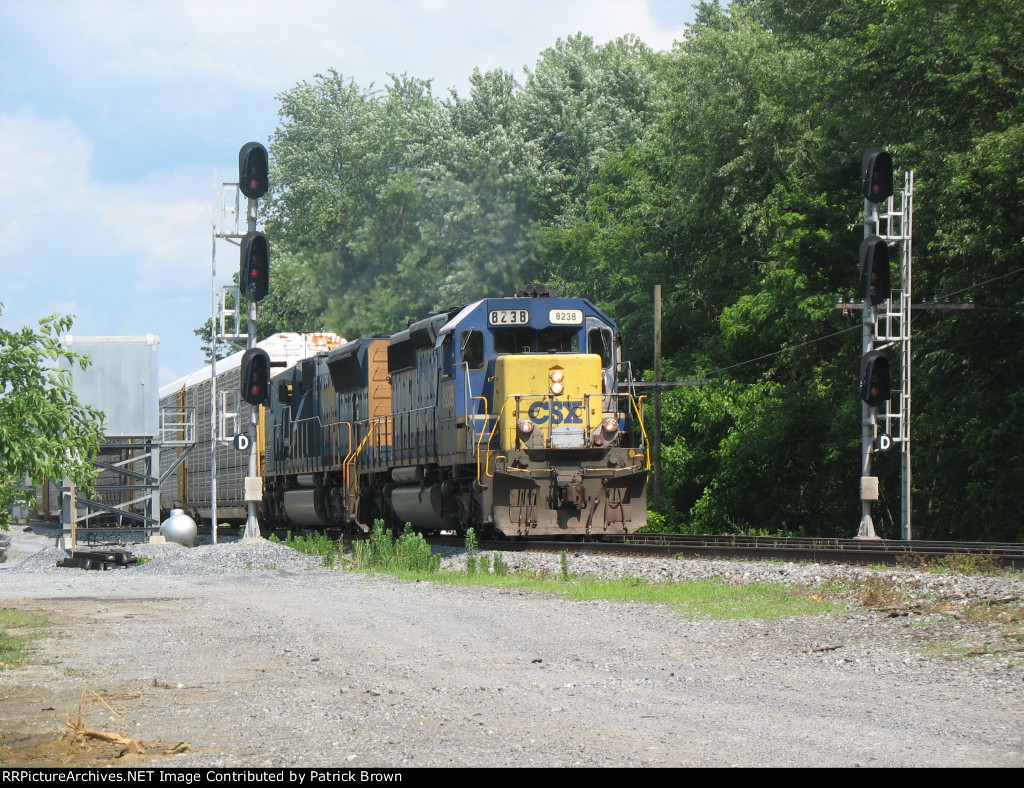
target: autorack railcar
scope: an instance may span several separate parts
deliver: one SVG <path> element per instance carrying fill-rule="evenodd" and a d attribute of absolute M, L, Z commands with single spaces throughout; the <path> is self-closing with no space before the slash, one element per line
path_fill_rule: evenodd
<path fill-rule="evenodd" d="M 222 440 L 210 440 L 214 429 L 211 418 L 214 387 L 209 364 L 159 390 L 161 408 L 191 409 L 195 412 L 196 444 L 161 488 L 161 507 L 165 514 L 175 508 L 180 508 L 199 522 L 211 516 L 211 466 L 216 456 L 218 519 L 224 522 L 244 522 L 247 512 L 243 483 L 248 471 L 248 453 L 236 450 L 229 439 L 250 420 L 252 406 L 239 398 L 239 370 L 243 353 L 240 351 L 217 362 L 216 375 L 219 421 L 216 431 Z M 256 345 L 269 353 L 272 364 L 287 368 L 344 343 L 344 338 L 332 333 L 285 333 L 273 334 Z M 179 446 L 161 453 L 161 472 L 166 471 L 188 449 Z M 263 445 L 262 423 L 257 438 L 258 447 Z"/>

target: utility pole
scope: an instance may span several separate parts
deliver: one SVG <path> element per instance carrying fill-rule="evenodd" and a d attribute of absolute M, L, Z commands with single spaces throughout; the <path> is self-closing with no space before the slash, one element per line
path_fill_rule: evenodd
<path fill-rule="evenodd" d="M 661 389 L 660 384 L 662 380 L 661 360 L 662 352 L 662 296 L 661 285 L 654 285 L 654 381 L 655 385 L 654 396 L 654 427 L 651 438 L 652 442 L 653 468 L 653 506 L 660 506 L 661 490 Z"/>

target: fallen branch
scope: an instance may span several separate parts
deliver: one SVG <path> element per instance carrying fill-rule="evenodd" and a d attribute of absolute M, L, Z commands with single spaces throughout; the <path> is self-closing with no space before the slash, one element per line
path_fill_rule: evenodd
<path fill-rule="evenodd" d="M 140 740 L 129 739 L 117 733 L 93 730 L 85 726 L 83 718 L 83 704 L 87 693 L 91 693 L 113 714 L 117 717 L 121 717 L 97 692 L 87 689 L 82 692 L 79 705 L 77 721 L 68 716 L 66 726 L 72 733 L 74 740 L 79 741 L 86 739 L 95 739 L 120 745 L 124 748 L 119 755 L 129 752 L 140 754 L 145 754 L 146 748 Z"/>

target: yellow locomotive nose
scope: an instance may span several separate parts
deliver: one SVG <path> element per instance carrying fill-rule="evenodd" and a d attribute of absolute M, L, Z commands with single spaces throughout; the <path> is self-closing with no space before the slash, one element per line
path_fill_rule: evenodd
<path fill-rule="evenodd" d="M 516 448 L 526 444 L 533 448 L 573 448 L 587 445 L 591 431 L 600 429 L 602 414 L 602 384 L 600 358 L 592 354 L 527 354 L 498 356 L 495 369 L 495 409 L 500 411 L 501 448 Z"/>

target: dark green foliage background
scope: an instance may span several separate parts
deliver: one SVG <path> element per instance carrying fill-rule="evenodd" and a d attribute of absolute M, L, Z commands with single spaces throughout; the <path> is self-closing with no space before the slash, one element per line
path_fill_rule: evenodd
<path fill-rule="evenodd" d="M 557 41 L 521 79 L 502 71 L 472 74 L 470 95 L 433 96 L 431 83 L 402 74 L 383 87 L 361 87 L 333 71 L 281 94 L 280 124 L 269 144 L 273 169 L 266 230 L 274 246 L 273 292 L 261 306 L 262 330 L 325 328 L 354 336 L 399 328 L 410 318 L 541 280 L 565 294 L 589 297 L 618 320 L 634 372 L 652 366 L 652 291 L 663 285 L 667 378 L 709 377 L 710 385 L 677 389 L 664 397 L 664 522 L 685 531 L 720 532 L 782 529 L 809 535 L 854 535 L 859 519 L 859 318 L 843 317 L 833 305 L 855 293 L 862 226 L 859 169 L 862 151 L 877 144 L 891 151 L 898 171 L 915 170 L 914 295 L 974 299 L 976 310 L 918 312 L 914 322 L 914 534 L 917 538 L 1003 540 L 1024 539 L 1022 299 L 1024 295 L 1024 101 L 1024 13 L 1021 2 L 952 0 L 738 0 L 727 7 L 703 3 L 687 39 L 661 54 L 630 37 L 598 46 L 583 34 Z M 899 458 L 896 452 L 874 458 L 883 488 L 875 525 L 882 536 L 899 536 Z"/>

